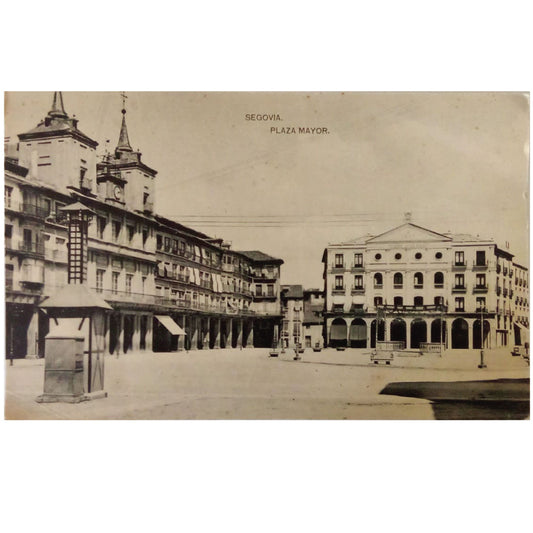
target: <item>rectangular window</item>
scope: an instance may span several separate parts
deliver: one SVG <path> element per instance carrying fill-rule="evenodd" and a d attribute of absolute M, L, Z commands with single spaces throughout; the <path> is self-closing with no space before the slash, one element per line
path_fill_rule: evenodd
<path fill-rule="evenodd" d="M 131 294 L 132 290 L 132 286 L 133 276 L 132 274 L 127 274 L 126 277 L 126 292 L 127 294 Z"/>
<path fill-rule="evenodd" d="M 462 297 L 456 297 L 455 300 L 455 311 L 464 311 L 464 298 Z"/>
<path fill-rule="evenodd" d="M 45 198 L 44 200 L 43 198 L 43 206 L 44 216 L 49 216 L 51 212 L 51 208 L 52 204 L 50 199 Z"/>
<path fill-rule="evenodd" d="M 363 254 L 359 253 L 355 253 L 354 256 L 354 267 L 362 267 L 363 265 Z"/>
<path fill-rule="evenodd" d="M 98 238 L 103 240 L 105 236 L 105 230 L 107 223 L 107 219 L 104 217 L 100 217 L 100 215 L 97 219 L 97 234 Z"/>
<path fill-rule="evenodd" d="M 149 233 L 148 228 L 144 227 L 142 231 L 142 235 L 143 249 L 144 247 L 145 249 L 148 238 Z"/>
<path fill-rule="evenodd" d="M 262 296 L 262 285 L 256 285 L 256 296 Z"/>
<path fill-rule="evenodd" d="M 130 225 L 127 226 L 128 234 L 128 239 L 130 243 L 133 241 L 135 233 L 135 227 Z"/>
<path fill-rule="evenodd" d="M 112 291 L 115 295 L 118 291 L 118 288 L 120 272 L 112 272 Z"/>
<path fill-rule="evenodd" d="M 374 305 L 375 307 L 383 305 L 383 297 L 374 297 Z"/>
<path fill-rule="evenodd" d="M 5 207 L 10 208 L 12 205 L 12 194 L 13 188 L 8 186 L 5 186 Z"/>
<path fill-rule="evenodd" d="M 298 322 L 293 324 L 293 334 L 295 337 L 299 336 L 300 332 L 300 323 Z"/>
<path fill-rule="evenodd" d="M 458 288 L 464 288 L 464 283 L 465 283 L 464 279 L 464 274 L 456 274 L 455 277 L 455 287 Z"/>
<path fill-rule="evenodd" d="M 270 284 L 268 285 L 267 286 L 267 295 L 270 296 L 274 296 L 274 285 Z"/>
<path fill-rule="evenodd" d="M 300 321 L 300 310 L 294 310 L 293 313 L 293 320 L 296 321 Z"/>
<path fill-rule="evenodd" d="M 118 221 L 112 221 L 112 238 L 115 242 L 119 240 L 121 231 L 121 223 Z"/>
<path fill-rule="evenodd" d="M 444 305 L 444 297 L 442 296 L 438 296 L 434 297 L 434 305 L 435 305 L 439 306 Z"/>
<path fill-rule="evenodd" d="M 395 296 L 397 297 L 394 297 L 394 306 L 397 307 L 403 306 L 403 297 L 399 296 Z"/>
<path fill-rule="evenodd" d="M 165 237 L 164 240 L 164 251 L 169 252 L 171 248 L 171 240 L 169 237 Z"/>
<path fill-rule="evenodd" d="M 103 281 L 105 270 L 99 269 L 97 269 L 96 274 L 96 291 L 100 293 L 103 291 Z"/>
<path fill-rule="evenodd" d="M 157 240 L 157 250 L 161 250 L 163 246 L 163 238 L 162 236 L 158 234 L 156 238 Z"/>
<path fill-rule="evenodd" d="M 423 297 L 419 296 L 415 296 L 417 297 L 414 297 L 414 305 L 417 306 L 422 306 L 424 305 L 423 301 Z"/>
<path fill-rule="evenodd" d="M 354 288 L 357 289 L 362 289 L 363 287 L 363 276 L 359 275 L 356 275 L 354 278 Z"/>
<path fill-rule="evenodd" d="M 145 294 L 146 284 L 147 277 L 145 276 L 143 276 L 142 279 L 142 284 L 141 286 L 142 294 Z"/>
<path fill-rule="evenodd" d="M 484 311 L 486 307 L 486 301 L 485 297 L 477 297 L 476 300 L 476 310 L 479 311 L 483 309 Z"/>
<path fill-rule="evenodd" d="M 462 251 L 456 251 L 455 254 L 455 265 L 459 266 L 463 266 L 465 265 L 464 258 L 464 252 Z"/>
<path fill-rule="evenodd" d="M 344 255 L 342 254 L 336 254 L 335 257 L 335 267 L 338 268 L 342 268 L 344 264 Z"/>
<path fill-rule="evenodd" d="M 486 286 L 486 275 L 484 274 L 477 274 L 476 277 L 476 286 L 479 288 L 481 288 Z"/>
<path fill-rule="evenodd" d="M 479 266 L 485 266 L 486 264 L 486 262 L 485 251 L 477 251 L 476 254 L 476 265 Z"/>
<path fill-rule="evenodd" d="M 335 276 L 335 290 L 342 290 L 343 288 L 343 280 L 344 280 L 343 276 Z"/>

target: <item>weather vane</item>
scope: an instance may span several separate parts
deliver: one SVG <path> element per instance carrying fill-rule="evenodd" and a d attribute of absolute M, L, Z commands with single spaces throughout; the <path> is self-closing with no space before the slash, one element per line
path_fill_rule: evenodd
<path fill-rule="evenodd" d="M 121 92 L 120 95 L 122 99 L 122 107 L 124 111 L 125 109 L 125 102 L 128 97 L 127 96 L 125 92 Z"/>

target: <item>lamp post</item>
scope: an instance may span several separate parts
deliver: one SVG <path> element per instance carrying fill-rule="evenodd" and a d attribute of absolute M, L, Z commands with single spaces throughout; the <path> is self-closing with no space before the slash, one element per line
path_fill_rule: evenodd
<path fill-rule="evenodd" d="M 481 368 L 486 368 L 487 366 L 484 362 L 484 349 L 483 351 L 484 343 L 484 321 L 483 314 L 485 310 L 483 305 L 481 305 L 480 308 L 480 314 L 481 318 L 480 325 L 480 342 L 481 340 L 480 347 L 480 363 L 477 368 L 483 369 Z"/>

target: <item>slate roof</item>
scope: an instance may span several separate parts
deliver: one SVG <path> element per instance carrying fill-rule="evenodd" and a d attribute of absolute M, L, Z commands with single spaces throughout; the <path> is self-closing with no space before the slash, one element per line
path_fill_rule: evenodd
<path fill-rule="evenodd" d="M 257 250 L 251 251 L 236 251 L 236 252 L 245 256 L 255 262 L 262 262 L 269 263 L 267 262 L 283 264 L 283 260 L 274 257 Z"/>

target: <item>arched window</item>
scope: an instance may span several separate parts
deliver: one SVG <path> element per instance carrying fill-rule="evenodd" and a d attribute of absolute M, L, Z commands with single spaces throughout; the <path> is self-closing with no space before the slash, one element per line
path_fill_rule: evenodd
<path fill-rule="evenodd" d="M 398 272 L 394 274 L 393 282 L 396 289 L 403 286 L 403 275 L 400 273 Z"/>
<path fill-rule="evenodd" d="M 374 276 L 374 287 L 377 288 L 381 288 L 383 285 L 383 275 L 380 273 L 376 273 Z"/>
<path fill-rule="evenodd" d="M 397 297 L 394 297 L 394 306 L 396 307 L 403 306 L 403 297 L 399 296 L 395 296 Z"/>
<path fill-rule="evenodd" d="M 414 274 L 414 282 L 415 288 L 419 288 L 423 287 L 423 274 L 420 272 L 418 272 Z"/>
<path fill-rule="evenodd" d="M 414 298 L 414 305 L 417 306 L 423 306 L 423 297 L 421 296 L 417 296 L 415 297 Z"/>
<path fill-rule="evenodd" d="M 435 288 L 442 288 L 444 284 L 444 276 L 442 272 L 436 272 L 434 275 L 434 284 Z"/>

